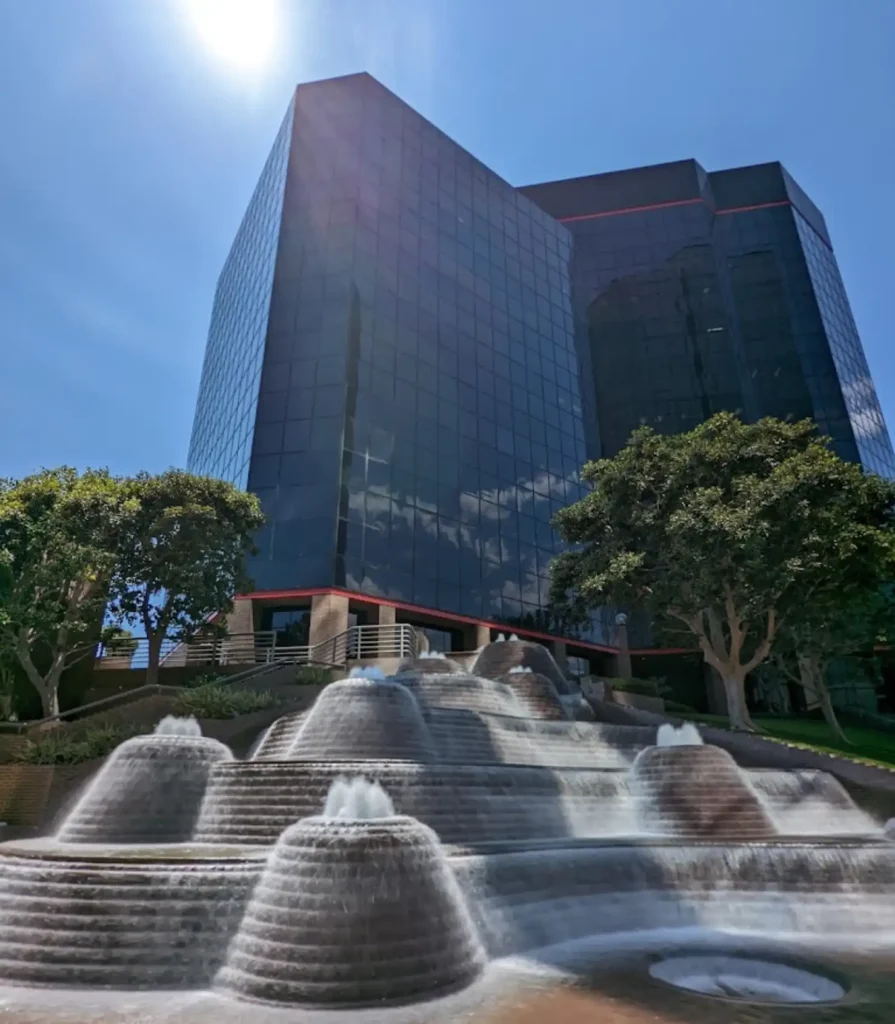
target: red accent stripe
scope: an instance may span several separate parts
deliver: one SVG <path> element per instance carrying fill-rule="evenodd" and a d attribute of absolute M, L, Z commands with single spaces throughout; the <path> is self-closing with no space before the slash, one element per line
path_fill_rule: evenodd
<path fill-rule="evenodd" d="M 752 205 L 734 208 L 729 208 L 716 210 L 716 214 L 720 215 L 754 211 L 771 208 L 786 206 L 792 206 L 791 201 L 787 200 Z"/>
<path fill-rule="evenodd" d="M 569 223 L 579 221 L 626 214 L 636 213 L 705 202 L 701 197 L 681 200 L 607 211 L 561 218 L 555 218 L 562 223 Z"/>
<path fill-rule="evenodd" d="M 632 656 L 682 655 L 687 654 L 700 654 L 701 650 L 690 648 L 679 648 L 657 649 L 647 648 L 645 649 L 630 649 L 628 653 Z"/>
<path fill-rule="evenodd" d="M 312 596 L 332 593 L 372 604 L 388 606 L 471 625 L 480 625 L 500 631 L 517 633 L 550 641 L 559 640 L 575 646 L 616 655 L 618 648 L 579 640 L 574 638 L 554 636 L 537 631 L 479 619 L 457 613 L 449 613 L 404 602 L 350 591 L 339 588 L 306 588 L 304 589 L 258 592 L 238 596 L 235 600 L 265 600 Z M 663 649 L 630 649 L 630 656 L 645 656 L 669 654 L 686 654 L 699 653 L 698 650 L 682 648 Z"/>
<path fill-rule="evenodd" d="M 693 198 L 682 200 L 599 212 L 595 213 L 556 218 L 559 222 L 564 224 L 606 217 L 657 210 L 705 202 L 704 198 Z M 765 209 L 792 205 L 790 200 L 784 200 L 739 207 L 714 210 L 716 215 L 722 215 L 754 211 Z"/>
<path fill-rule="evenodd" d="M 574 638 L 551 635 L 530 629 L 478 619 L 457 613 L 450 613 L 391 599 L 349 591 L 339 588 L 308 588 L 304 589 L 263 592 L 257 592 L 237 597 L 237 600 L 243 599 L 264 600 L 313 596 L 325 594 L 336 594 L 370 604 L 389 606 L 406 611 L 415 612 L 455 622 L 473 625 L 480 625 L 503 632 L 511 632 L 549 641 L 561 641 L 574 646 L 613 654 L 617 652 L 617 648 L 579 640 Z"/>

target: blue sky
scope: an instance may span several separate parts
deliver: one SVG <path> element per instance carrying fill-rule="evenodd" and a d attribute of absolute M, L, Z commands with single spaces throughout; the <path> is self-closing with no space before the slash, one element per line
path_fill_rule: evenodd
<path fill-rule="evenodd" d="M 889 426 L 895 430 L 895 353 L 891 307 L 895 273 L 895 170 L 895 2 L 891 0 L 688 0 L 269 0 L 279 17 L 275 50 L 262 66 L 248 69 L 212 48 L 191 17 L 193 0 L 0 0 L 0 476 L 20 476 L 47 464 L 104 465 L 123 473 L 184 464 L 215 280 L 296 82 L 366 69 L 514 185 L 695 156 L 708 170 L 779 158 L 825 213 Z"/>

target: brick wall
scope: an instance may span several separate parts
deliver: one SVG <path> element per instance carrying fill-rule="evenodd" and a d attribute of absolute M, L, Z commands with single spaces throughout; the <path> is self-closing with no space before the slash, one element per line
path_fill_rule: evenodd
<path fill-rule="evenodd" d="M 81 787 L 103 763 L 103 758 L 77 765 L 0 764 L 0 819 L 12 827 L 26 827 L 48 832 L 59 814 L 65 809 Z"/>

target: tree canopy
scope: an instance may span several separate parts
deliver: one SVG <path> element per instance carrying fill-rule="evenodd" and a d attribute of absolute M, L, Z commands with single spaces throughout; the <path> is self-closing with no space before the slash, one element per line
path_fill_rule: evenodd
<path fill-rule="evenodd" d="M 768 657 L 783 628 L 824 618 L 824 608 L 834 605 L 836 592 L 867 593 L 891 570 L 895 487 L 838 458 L 811 422 L 789 423 L 768 418 L 749 425 L 724 412 L 687 433 L 669 436 L 641 427 L 616 457 L 586 464 L 582 475 L 594 488 L 586 497 L 558 513 L 553 524 L 574 548 L 553 560 L 552 597 L 558 606 L 578 614 L 607 603 L 645 610 L 660 624 L 674 623 L 686 629 L 724 683 L 730 719 L 735 728 L 753 728 L 745 700 L 745 676 Z"/>
<path fill-rule="evenodd" d="M 832 660 L 842 656 L 856 654 L 871 655 L 879 646 L 888 646 L 895 633 L 895 593 L 890 582 L 893 578 L 893 555 L 883 544 L 891 538 L 884 535 L 876 558 L 864 558 L 853 575 L 829 580 L 826 586 L 818 586 L 810 600 L 794 607 L 782 625 L 775 645 L 773 661 L 782 674 L 803 688 L 808 709 L 820 708 L 831 729 L 839 739 L 848 742 L 836 715 L 827 681 L 828 669 Z"/>
<path fill-rule="evenodd" d="M 155 476 L 141 474 L 124 484 L 130 500 L 110 589 L 110 611 L 119 622 L 139 621 L 150 646 L 147 682 L 155 682 L 164 639 L 186 639 L 214 614 L 229 611 L 234 595 L 249 588 L 245 559 L 252 549 L 252 535 L 264 522 L 257 498 L 224 481 L 174 470 Z"/>
<path fill-rule="evenodd" d="M 43 471 L 18 481 L 0 481 L 0 695 L 8 704 L 11 671 L 18 664 L 39 695 L 44 716 L 59 714 L 59 684 L 66 669 L 93 653 L 101 636 L 108 635 L 116 652 L 130 655 L 139 643 L 121 628 L 137 620 L 143 627 L 149 646 L 149 680 L 154 679 L 164 638 L 181 639 L 214 614 L 228 611 L 237 592 L 248 587 L 245 559 L 252 546 L 251 535 L 264 521 L 256 498 L 225 482 L 174 470 L 155 476 L 143 473 L 133 478 L 114 478 L 105 470 L 78 471 L 64 467 Z M 109 615 L 117 621 L 117 628 L 109 626 Z"/>
<path fill-rule="evenodd" d="M 19 481 L 4 481 L 0 486 L 0 650 L 7 661 L 14 656 L 40 696 L 45 716 L 58 713 L 58 684 L 65 669 L 92 651 L 101 624 L 108 582 L 116 560 L 121 524 L 128 504 L 119 482 L 103 470 L 90 470 L 82 474 L 69 467 L 44 471 Z"/>

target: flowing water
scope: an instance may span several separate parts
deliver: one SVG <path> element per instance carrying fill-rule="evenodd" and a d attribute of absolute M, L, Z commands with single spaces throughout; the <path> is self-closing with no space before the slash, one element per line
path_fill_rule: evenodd
<path fill-rule="evenodd" d="M 124 844 L 147 842 L 185 842 L 192 838 L 197 815 L 207 786 L 210 771 L 215 764 L 234 760 L 231 751 L 222 743 L 202 736 L 195 719 L 175 719 L 170 717 L 162 720 L 155 734 L 135 737 L 124 742 L 112 753 L 61 826 L 57 836 L 62 843 L 103 842 Z"/>
<path fill-rule="evenodd" d="M 335 790 L 328 802 L 337 807 L 337 816 L 308 818 L 286 830 L 278 840 L 264 874 L 256 888 L 216 984 L 239 997 L 286 1004 L 360 1006 L 427 998 L 470 984 L 483 970 L 487 959 L 457 883 L 434 832 L 412 819 L 398 816 L 368 817 L 369 810 L 388 811 L 374 785 L 360 780 Z"/>
<path fill-rule="evenodd" d="M 895 949 L 895 845 L 834 779 L 824 773 L 740 769 L 723 750 L 703 744 L 697 730 L 622 726 L 572 719 L 574 696 L 546 649 L 511 638 L 482 648 L 470 673 L 437 656 L 409 661 L 392 679 L 367 671 L 327 687 L 309 711 L 283 717 L 261 734 L 248 760 L 238 762 L 224 745 L 202 736 L 195 720 L 164 720 L 156 734 L 123 742 L 89 785 L 54 838 L 0 846 L 0 983 L 83 987 L 215 989 L 218 997 L 294 1006 L 375 1005 L 440 996 L 479 978 L 487 958 L 518 956 L 550 963 L 553 951 L 592 943 L 646 942 L 648 936 L 711 933 L 760 941 L 836 942 L 849 949 Z"/>

